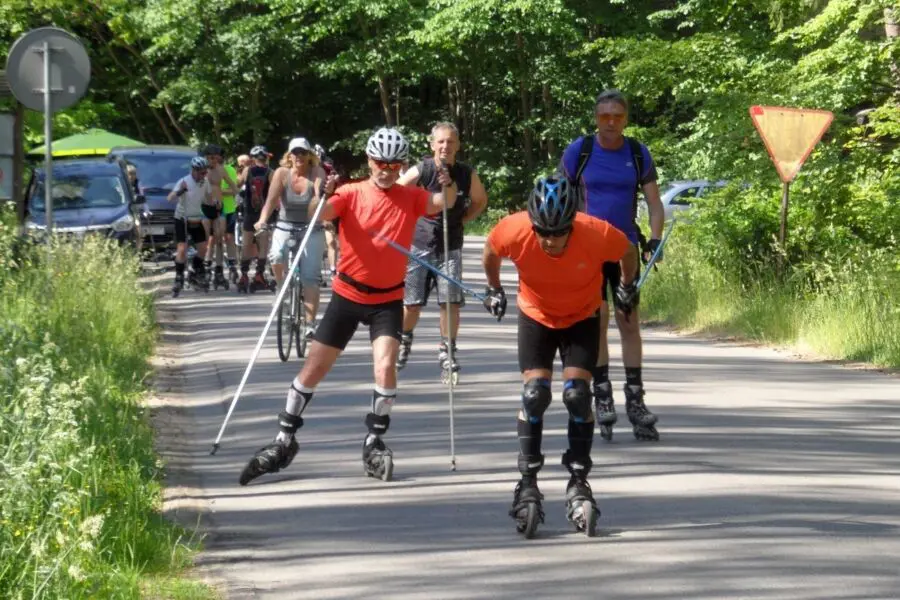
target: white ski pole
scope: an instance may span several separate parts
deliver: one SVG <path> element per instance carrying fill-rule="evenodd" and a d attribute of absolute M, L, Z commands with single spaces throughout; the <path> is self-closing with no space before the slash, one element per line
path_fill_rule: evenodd
<path fill-rule="evenodd" d="M 275 316 L 289 285 L 290 275 L 297 267 L 304 252 L 309 239 L 319 219 L 320 214 L 327 201 L 324 197 L 317 207 L 292 263 L 287 271 L 284 280 L 273 304 L 272 309 L 238 387 L 235 392 L 232 402 L 217 436 L 210 454 L 214 455 L 218 450 L 223 434 L 250 374 Z"/>
<path fill-rule="evenodd" d="M 454 389 L 454 347 L 452 306 L 450 302 L 449 293 L 451 289 L 448 283 L 447 287 L 448 296 L 445 300 L 447 319 L 447 328 L 448 332 L 447 343 L 448 360 L 447 373 L 450 427 L 451 472 L 456 470 L 455 439 Z M 448 228 L 448 211 L 445 198 L 442 210 L 444 259 L 444 268 L 446 276 L 451 278 Z M 446 170 L 446 164 L 441 160 L 441 169 Z"/>

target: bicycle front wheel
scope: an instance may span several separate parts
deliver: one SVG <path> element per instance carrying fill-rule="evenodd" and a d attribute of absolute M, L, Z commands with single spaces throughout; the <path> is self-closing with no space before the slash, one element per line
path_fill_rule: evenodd
<path fill-rule="evenodd" d="M 284 295 L 282 302 L 278 308 L 277 323 L 277 336 L 278 354 L 281 361 L 286 362 L 289 358 L 294 337 L 292 329 L 291 317 L 292 311 L 291 304 L 293 300 L 293 288 Z M 287 285 L 294 287 L 292 283 L 288 281 Z"/>
<path fill-rule="evenodd" d="M 298 358 L 303 358 L 306 352 L 307 340 L 305 334 L 306 323 L 305 316 L 305 308 L 302 297 L 302 286 L 298 284 L 294 286 L 295 298 L 295 305 L 296 315 L 294 319 L 295 327 L 294 331 L 296 342 L 296 352 Z"/>

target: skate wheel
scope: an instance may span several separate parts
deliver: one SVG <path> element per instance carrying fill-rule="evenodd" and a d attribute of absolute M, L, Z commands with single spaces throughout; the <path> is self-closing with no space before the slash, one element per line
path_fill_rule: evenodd
<path fill-rule="evenodd" d="M 659 435 L 655 427 L 634 427 L 633 431 L 635 438 L 639 441 L 659 441 Z"/>
<path fill-rule="evenodd" d="M 530 501 L 526 506 L 526 512 L 524 522 L 524 526 L 521 532 L 526 539 L 533 539 L 536 534 L 540 517 L 540 511 L 536 503 Z"/>
<path fill-rule="evenodd" d="M 613 436 L 613 429 L 611 425 L 600 425 L 600 432 L 601 436 L 605 441 L 610 442 Z"/>
<path fill-rule="evenodd" d="M 381 478 L 383 481 L 387 482 L 391 481 L 392 477 L 393 469 L 393 461 L 391 455 L 385 455 L 383 461 L 384 459 L 383 468 L 383 472 Z"/>
<path fill-rule="evenodd" d="M 587 501 L 584 501 L 582 509 L 582 513 L 584 521 L 584 532 L 587 537 L 594 537 L 596 534 L 596 528 L 599 512 L 593 504 Z"/>

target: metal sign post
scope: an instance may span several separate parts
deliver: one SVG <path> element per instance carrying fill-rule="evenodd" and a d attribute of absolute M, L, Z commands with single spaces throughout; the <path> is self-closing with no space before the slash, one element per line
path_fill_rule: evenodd
<path fill-rule="evenodd" d="M 42 27 L 28 32 L 22 36 L 11 46 L 6 63 L 6 74 L 11 91 L 18 101 L 29 109 L 44 112 L 45 156 L 45 201 L 47 236 L 49 240 L 53 225 L 52 184 L 52 113 L 70 107 L 84 96 L 90 80 L 90 60 L 84 47 L 76 37 L 67 31 L 53 27 Z"/>

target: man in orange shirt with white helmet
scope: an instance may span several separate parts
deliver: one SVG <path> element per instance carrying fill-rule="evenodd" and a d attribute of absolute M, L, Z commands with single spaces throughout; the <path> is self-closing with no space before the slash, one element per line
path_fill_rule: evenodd
<path fill-rule="evenodd" d="M 545 462 L 541 451 L 543 416 L 552 400 L 550 384 L 554 359 L 558 350 L 563 364 L 563 401 L 569 413 L 568 430 L 569 449 L 563 454 L 562 463 L 571 474 L 566 493 L 567 518 L 581 531 L 593 536 L 599 511 L 586 478 L 592 465 L 590 456 L 594 432 L 594 420 L 590 385 L 598 351 L 600 293 L 603 262 L 621 262 L 623 278 L 616 292 L 619 307 L 626 311 L 634 306 L 637 290 L 633 276 L 638 270 L 638 254 L 623 232 L 605 222 L 578 211 L 579 191 L 564 178 L 549 177 L 538 180 L 530 195 L 527 210 L 505 217 L 491 230 L 484 248 L 483 262 L 488 284 L 485 306 L 499 320 L 506 311 L 506 297 L 500 282 L 500 268 L 503 257 L 512 260 L 519 272 L 518 361 L 524 384 L 517 424 L 520 449 L 518 463 L 522 477 L 516 488 L 510 514 L 516 521 L 519 532 L 530 538 L 543 518 L 542 495 L 537 486 L 537 474 Z"/>

